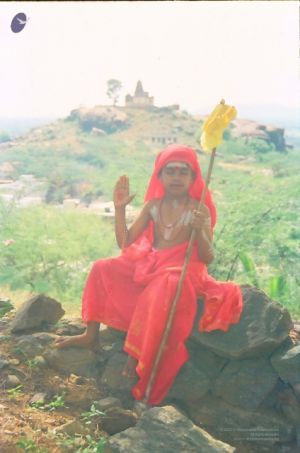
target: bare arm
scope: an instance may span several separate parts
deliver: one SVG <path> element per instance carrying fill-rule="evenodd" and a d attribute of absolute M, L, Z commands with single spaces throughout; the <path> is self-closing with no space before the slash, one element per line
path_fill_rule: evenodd
<path fill-rule="evenodd" d="M 141 211 L 136 219 L 129 229 L 127 235 L 127 240 L 125 245 L 127 246 L 134 242 L 146 228 L 151 218 L 150 212 L 149 209 L 151 204 L 152 203 L 148 202 L 143 207 Z"/>
<path fill-rule="evenodd" d="M 206 205 L 202 205 L 199 210 L 194 210 L 191 225 L 196 231 L 196 238 L 198 245 L 198 254 L 201 261 L 208 265 L 212 262 L 214 258 L 213 247 L 213 236 L 211 226 L 211 222 L 209 210 Z"/>
<path fill-rule="evenodd" d="M 127 176 L 121 176 L 117 182 L 115 187 L 113 200 L 115 205 L 115 230 L 116 240 L 119 247 L 123 248 L 129 245 L 136 240 L 146 227 L 150 219 L 149 203 L 145 204 L 142 210 L 130 228 L 128 230 L 126 223 L 126 206 L 133 199 L 135 195 L 129 195 L 129 181 Z"/>

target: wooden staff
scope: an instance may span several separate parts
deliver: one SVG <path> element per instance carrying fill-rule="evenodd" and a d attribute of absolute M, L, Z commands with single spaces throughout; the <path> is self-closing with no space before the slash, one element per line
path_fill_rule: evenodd
<path fill-rule="evenodd" d="M 163 353 L 171 329 L 177 305 L 180 298 L 185 277 L 187 270 L 188 264 L 191 256 L 193 244 L 196 234 L 195 228 L 193 228 L 191 234 L 188 245 L 183 266 L 180 277 L 178 282 L 177 287 L 176 293 L 169 312 L 168 318 L 165 330 L 163 334 L 161 342 L 153 365 L 150 376 L 146 389 L 144 398 L 142 403 L 147 403 L 149 396 L 151 392 L 154 380 L 156 376 L 161 357 Z M 210 180 L 215 156 L 216 152 L 216 147 L 212 151 L 210 159 L 209 166 L 206 178 L 205 185 L 202 192 L 198 207 L 199 210 L 201 206 L 204 203 L 208 187 Z"/>

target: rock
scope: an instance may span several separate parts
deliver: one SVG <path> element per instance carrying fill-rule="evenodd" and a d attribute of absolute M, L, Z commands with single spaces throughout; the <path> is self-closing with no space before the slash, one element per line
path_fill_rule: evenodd
<path fill-rule="evenodd" d="M 279 375 L 282 380 L 291 384 L 295 384 L 300 382 L 300 344 L 291 348 L 284 348 L 279 350 L 272 354 L 271 359 L 272 365 Z"/>
<path fill-rule="evenodd" d="M 203 398 L 189 403 L 187 409 L 189 416 L 194 423 L 202 427 L 214 436 L 236 446 L 249 442 L 254 442 L 260 446 L 271 446 L 278 442 L 288 442 L 293 440 L 294 432 L 294 427 L 292 423 L 271 410 L 263 409 L 258 409 L 254 411 L 249 411 L 232 405 L 212 396 L 206 396 Z"/>
<path fill-rule="evenodd" d="M 191 336 L 191 340 L 204 346 L 218 355 L 232 359 L 251 358 L 265 354 L 269 354 L 286 340 L 292 327 L 292 321 L 289 312 L 279 304 L 268 298 L 264 292 L 245 284 L 242 288 L 244 300 L 244 309 L 239 323 L 231 326 L 228 332 L 218 331 L 207 332 L 201 333 L 197 330 L 198 322 L 195 322 L 194 328 Z M 200 304 L 199 313 L 201 317 L 202 304 Z"/>
<path fill-rule="evenodd" d="M 7 360 L 7 358 L 5 356 L 1 355 L 0 358 L 0 370 L 8 366 L 9 364 L 9 360 Z"/>
<path fill-rule="evenodd" d="M 210 381 L 208 377 L 191 362 L 187 362 L 182 368 L 176 377 L 173 385 L 167 396 L 167 400 L 183 401 L 183 402 L 204 396 L 210 388 Z"/>
<path fill-rule="evenodd" d="M 43 347 L 38 340 L 38 339 L 30 335 L 26 335 L 28 336 L 23 336 L 17 341 L 16 345 L 16 349 L 18 353 L 27 358 L 31 358 L 42 353 L 44 349 Z"/>
<path fill-rule="evenodd" d="M 51 377 L 48 382 L 48 387 L 49 391 L 53 394 L 57 394 L 66 393 L 68 388 L 68 385 L 63 378 L 57 375 L 52 377 Z"/>
<path fill-rule="evenodd" d="M 74 406 L 81 409 L 85 410 L 89 410 L 92 404 L 100 398 L 103 396 L 97 388 L 95 380 L 91 378 L 91 379 L 86 378 L 85 384 L 77 385 L 69 379 L 65 377 L 64 379 L 59 376 L 55 376 L 49 379 L 47 386 L 52 395 L 60 394 L 64 394 L 64 401 L 67 406 Z"/>
<path fill-rule="evenodd" d="M 165 404 L 175 401 L 184 403 L 185 401 L 197 399 L 205 395 L 212 386 L 215 379 L 219 374 L 221 369 L 223 369 L 228 360 L 221 357 L 206 349 L 201 345 L 197 344 L 192 341 L 188 340 L 186 345 L 190 355 L 189 361 L 185 363 L 179 372 L 165 400 L 164 399 Z"/>
<path fill-rule="evenodd" d="M 280 406 L 281 410 L 288 420 L 300 426 L 300 404 L 295 394 L 291 388 L 286 387 L 278 394 L 278 398 L 280 402 Z"/>
<path fill-rule="evenodd" d="M 122 376 L 122 373 L 124 368 L 127 361 L 128 355 L 123 352 L 116 352 L 112 354 L 112 351 L 109 351 L 109 357 L 106 362 L 103 373 L 99 376 L 98 383 L 98 388 L 105 393 L 106 396 L 112 396 L 120 399 L 122 406 L 128 409 L 131 409 L 135 400 L 134 399 L 131 391 L 134 385 L 137 383 L 138 377 L 137 375 L 131 378 Z"/>
<path fill-rule="evenodd" d="M 108 451 L 115 453 L 144 453 L 161 451 L 165 453 L 174 453 L 174 451 L 189 453 L 212 453 L 233 452 L 236 450 L 229 445 L 215 439 L 202 429 L 194 425 L 191 421 L 172 406 L 167 406 L 163 407 L 155 407 L 145 411 L 135 427 L 126 430 L 109 438 L 107 444 Z"/>
<path fill-rule="evenodd" d="M 135 401 L 133 405 L 132 411 L 133 410 L 136 414 L 139 418 L 140 418 L 145 411 L 149 409 L 149 406 L 141 401 Z"/>
<path fill-rule="evenodd" d="M 274 144 L 276 150 L 281 151 L 285 151 L 286 147 L 284 135 L 284 130 L 285 129 L 270 125 L 263 125 L 251 120 L 243 119 L 237 119 L 231 122 L 231 133 L 233 137 L 244 137 L 248 138 L 261 139 L 267 142 L 267 143 Z"/>
<path fill-rule="evenodd" d="M 18 366 L 20 364 L 20 360 L 16 359 L 10 359 L 9 361 L 9 365 L 16 366 Z"/>
<path fill-rule="evenodd" d="M 300 444 L 300 429 L 299 424 L 296 428 L 296 446 L 297 450 L 299 450 Z M 296 453 L 297 453 L 296 449 L 295 452 Z"/>
<path fill-rule="evenodd" d="M 277 380 L 276 384 L 272 389 L 270 393 L 264 398 L 259 406 L 259 409 L 263 410 L 265 409 L 269 409 L 276 412 L 277 414 L 278 404 L 278 392 L 281 390 L 282 386 L 282 382 L 278 376 L 277 374 Z M 251 412 L 253 410 L 249 409 L 247 409 Z"/>
<path fill-rule="evenodd" d="M 104 343 L 108 343 L 110 344 L 115 342 L 119 340 L 124 341 L 126 338 L 126 332 L 121 331 L 113 328 L 104 326 L 104 328 L 103 329 L 101 325 L 100 332 L 100 336 L 101 344 Z"/>
<path fill-rule="evenodd" d="M 58 427 L 53 430 L 55 434 L 66 434 L 70 436 L 75 436 L 76 434 L 81 435 L 85 435 L 88 433 L 88 429 L 82 424 L 78 421 L 77 420 L 73 420 L 73 421 L 68 422 Z"/>
<path fill-rule="evenodd" d="M 133 411 L 124 409 L 119 407 L 112 407 L 105 410 L 105 415 L 101 417 L 101 428 L 110 435 L 113 435 L 136 425 L 137 420 L 137 416 Z"/>
<path fill-rule="evenodd" d="M 83 409 L 88 410 L 93 402 L 103 395 L 99 395 L 99 390 L 97 390 L 95 380 L 91 379 L 84 384 L 77 385 L 69 381 L 66 387 L 64 400 L 67 404 L 82 408 Z"/>
<path fill-rule="evenodd" d="M 300 379 L 299 377 L 299 382 L 294 384 L 293 386 L 292 386 L 295 393 L 298 398 L 299 402 L 300 400 Z"/>
<path fill-rule="evenodd" d="M 16 332 L 42 327 L 45 323 L 54 324 L 63 316 L 65 312 L 62 308 L 60 303 L 55 300 L 48 297 L 44 295 L 37 295 L 26 302 L 18 309 L 14 318 L 11 323 L 11 332 L 15 333 Z"/>
<path fill-rule="evenodd" d="M 70 115 L 70 119 L 77 120 L 82 128 L 87 131 L 90 131 L 94 128 L 100 129 L 106 133 L 111 133 L 123 128 L 128 125 L 128 118 L 125 112 L 116 107 L 96 106 L 92 108 L 82 108 L 71 111 Z"/>
<path fill-rule="evenodd" d="M 63 326 L 57 329 L 56 332 L 57 335 L 68 336 L 79 335 L 85 332 L 86 328 L 86 327 L 81 320 L 81 319 L 76 318 L 78 319 L 64 319 L 62 322 Z"/>
<path fill-rule="evenodd" d="M 33 395 L 29 402 L 29 405 L 33 405 L 37 403 L 45 404 L 47 400 L 49 394 L 41 392 Z"/>
<path fill-rule="evenodd" d="M 118 398 L 110 396 L 102 399 L 96 402 L 95 401 L 95 406 L 98 410 L 103 411 L 105 411 L 112 408 L 121 408 L 121 402 Z"/>
<path fill-rule="evenodd" d="M 281 151 L 285 151 L 286 146 L 285 142 L 284 133 L 284 128 L 280 128 L 275 126 L 269 125 L 267 125 L 265 130 L 268 137 L 268 141 L 273 144 L 275 145 L 276 150 Z"/>
<path fill-rule="evenodd" d="M 211 382 L 215 380 L 216 376 L 218 376 L 220 372 L 229 361 L 229 360 L 219 356 L 204 347 L 198 343 L 188 340 L 186 344 L 188 351 L 190 355 L 190 361 L 201 371 L 209 378 Z"/>
<path fill-rule="evenodd" d="M 6 328 L 9 323 L 9 320 L 5 321 L 7 320 L 0 319 L 0 332 L 3 332 Z M 7 335 L 1 335 L 0 337 L 0 341 L 6 341 L 7 337 Z"/>
<path fill-rule="evenodd" d="M 123 353 L 123 348 L 126 335 L 124 332 L 120 331 L 111 328 L 107 328 L 100 331 L 99 340 L 101 347 L 101 355 L 107 359 L 113 355 L 117 352 Z"/>
<path fill-rule="evenodd" d="M 69 377 L 69 383 L 77 385 L 83 385 L 88 383 L 89 382 L 88 378 L 82 376 L 78 376 L 74 374 L 71 374 Z"/>
<path fill-rule="evenodd" d="M 12 388 L 16 387 L 21 384 L 21 382 L 19 378 L 17 376 L 13 375 L 8 375 L 6 381 L 6 387 L 8 388 Z"/>
<path fill-rule="evenodd" d="M 91 131 L 91 135 L 96 136 L 103 136 L 107 135 L 105 131 L 104 130 L 99 128 L 93 127 Z"/>
<path fill-rule="evenodd" d="M 111 357 L 108 361 L 103 373 L 101 377 L 101 384 L 102 384 L 113 390 L 131 390 L 132 387 L 137 380 L 137 377 L 131 378 L 126 378 L 122 376 L 122 372 L 124 368 L 127 361 L 127 354 L 118 352 Z"/>
<path fill-rule="evenodd" d="M 215 383 L 214 394 L 233 405 L 250 410 L 254 410 L 258 408 L 271 392 L 275 389 L 278 377 L 268 360 L 264 358 L 257 358 L 255 359 L 242 360 L 238 361 L 236 360 L 228 363 L 217 378 Z"/>
<path fill-rule="evenodd" d="M 99 362 L 97 355 L 93 352 L 86 349 L 82 349 L 74 347 L 71 347 L 63 349 L 47 349 L 43 355 L 49 366 L 55 369 L 69 374 L 73 373 L 74 374 L 89 377 L 94 377 L 97 373 L 97 366 Z"/>
<path fill-rule="evenodd" d="M 57 335 L 51 333 L 45 332 L 37 332 L 32 334 L 32 337 L 36 339 L 42 346 L 47 346 L 53 342 L 57 337 Z"/>
<path fill-rule="evenodd" d="M 34 360 L 34 366 L 36 366 L 38 368 L 45 368 L 47 367 L 47 363 L 43 356 L 35 356 L 33 360 Z"/>
<path fill-rule="evenodd" d="M 0 335 L 0 343 L 10 340 L 10 336 L 8 335 Z M 0 330 L 1 328 L 1 323 L 0 325 Z"/>

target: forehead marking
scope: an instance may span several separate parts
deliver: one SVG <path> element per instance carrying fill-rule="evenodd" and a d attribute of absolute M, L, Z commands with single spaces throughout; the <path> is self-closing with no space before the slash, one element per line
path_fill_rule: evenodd
<path fill-rule="evenodd" d="M 190 167 L 187 163 L 183 162 L 168 162 L 170 163 L 166 164 L 165 168 L 182 168 L 189 169 Z"/>

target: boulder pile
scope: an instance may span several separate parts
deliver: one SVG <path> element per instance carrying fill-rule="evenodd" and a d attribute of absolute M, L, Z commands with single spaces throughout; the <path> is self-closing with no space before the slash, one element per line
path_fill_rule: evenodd
<path fill-rule="evenodd" d="M 71 376 L 69 387 L 65 388 L 67 402 L 87 408 L 94 404 L 100 391 L 102 397 L 98 401 L 98 409 L 103 411 L 102 427 L 108 434 L 105 451 L 141 453 L 152 451 L 172 452 L 176 450 L 192 453 L 203 452 L 271 453 L 295 452 L 300 450 L 300 326 L 292 320 L 288 311 L 279 304 L 269 299 L 262 291 L 250 286 L 242 286 L 244 298 L 244 310 L 239 324 L 233 325 L 228 332 L 216 331 L 208 333 L 200 333 L 197 328 L 202 311 L 201 301 L 192 334 L 186 344 L 190 357 L 177 376 L 169 393 L 160 406 L 150 408 L 135 401 L 130 392 L 137 378 L 123 378 L 122 373 L 127 357 L 123 350 L 125 334 L 108 328 L 101 329 L 99 349 L 94 352 L 74 347 L 63 349 L 55 349 L 50 346 L 58 335 L 72 335 L 81 333 L 85 330 L 80 320 L 61 319 L 59 327 L 56 323 L 64 313 L 57 301 L 41 295 L 26 302 L 9 324 L 17 346 L 27 359 L 38 360 L 42 366 L 57 370 L 58 375 Z M 12 373 L 8 371 L 9 358 L 4 356 L 0 358 L 0 374 L 9 382 L 12 378 Z M 76 424 L 65 429 L 82 429 Z M 59 377 L 57 377 L 56 390 L 60 388 Z M 82 382 L 89 383 L 84 392 Z"/>
<path fill-rule="evenodd" d="M 120 129 L 123 129 L 128 126 L 128 117 L 126 113 L 116 107 L 110 106 L 96 106 L 92 108 L 81 108 L 71 111 L 69 119 L 78 121 L 78 123 L 83 130 L 90 132 L 94 135 L 104 135 L 107 133 L 111 133 L 115 132 Z"/>

